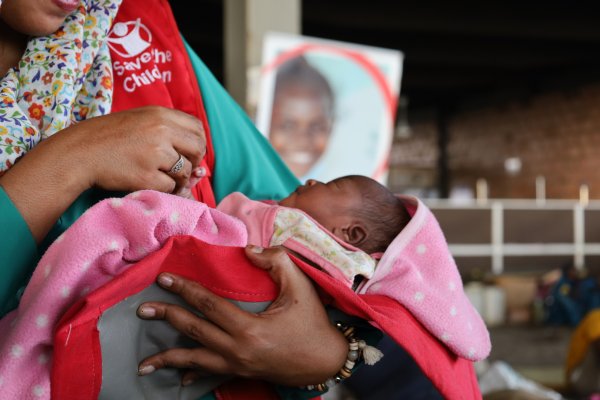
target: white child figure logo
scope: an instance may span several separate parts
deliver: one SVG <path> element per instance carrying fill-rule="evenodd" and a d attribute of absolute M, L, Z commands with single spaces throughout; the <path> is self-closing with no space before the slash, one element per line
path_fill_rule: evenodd
<path fill-rule="evenodd" d="M 116 23 L 107 38 L 108 44 L 113 51 L 122 57 L 129 58 L 139 55 L 151 45 L 152 35 L 148 28 L 142 23 L 140 17 L 136 21 L 122 22 Z"/>

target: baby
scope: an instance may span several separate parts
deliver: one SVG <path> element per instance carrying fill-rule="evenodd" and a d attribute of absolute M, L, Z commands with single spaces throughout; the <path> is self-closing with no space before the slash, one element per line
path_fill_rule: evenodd
<path fill-rule="evenodd" d="M 310 261 L 333 276 L 343 281 L 349 286 L 353 286 L 358 274 L 367 279 L 372 276 L 378 258 L 409 221 L 410 217 L 402 201 L 377 181 L 364 176 L 353 175 L 343 177 L 324 183 L 314 180 L 309 180 L 280 202 L 256 202 L 239 193 L 230 194 L 218 205 L 217 209 L 242 220 L 248 229 L 248 243 L 265 247 L 282 245 L 296 255 Z"/>
<path fill-rule="evenodd" d="M 457 355 L 472 360 L 484 359 L 490 351 L 489 335 L 483 322 L 463 291 L 461 278 L 442 231 L 435 217 L 423 203 L 414 197 L 394 195 L 386 188 L 370 178 L 352 175 L 339 178 L 327 183 L 310 180 L 278 203 L 252 201 L 240 193 L 231 194 L 222 200 L 217 209 L 242 221 L 247 229 L 249 244 L 265 247 L 282 246 L 295 255 L 326 273 L 359 295 L 384 295 L 399 302 L 436 337 Z"/>

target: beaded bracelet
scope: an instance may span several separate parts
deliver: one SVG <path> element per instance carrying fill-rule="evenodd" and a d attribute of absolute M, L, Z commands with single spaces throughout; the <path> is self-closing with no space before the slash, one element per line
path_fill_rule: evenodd
<path fill-rule="evenodd" d="M 373 365 L 383 357 L 383 353 L 374 347 L 367 345 L 365 341 L 357 339 L 354 335 L 354 327 L 344 325 L 340 322 L 336 322 L 335 325 L 342 333 L 348 342 L 349 349 L 345 363 L 335 376 L 319 384 L 305 386 L 310 390 L 316 390 L 322 392 L 334 386 L 352 375 L 352 370 L 358 361 L 362 358 L 367 365 Z"/>

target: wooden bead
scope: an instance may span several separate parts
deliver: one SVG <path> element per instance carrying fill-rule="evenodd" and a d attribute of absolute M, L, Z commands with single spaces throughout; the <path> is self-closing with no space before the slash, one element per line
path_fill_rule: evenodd
<path fill-rule="evenodd" d="M 352 372 L 344 367 L 341 367 L 343 368 L 339 371 L 338 375 L 344 379 L 345 379 L 351 376 Z"/>

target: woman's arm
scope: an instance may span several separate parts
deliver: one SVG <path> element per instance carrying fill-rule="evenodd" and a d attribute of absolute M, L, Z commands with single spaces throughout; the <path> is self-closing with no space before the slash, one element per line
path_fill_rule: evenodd
<path fill-rule="evenodd" d="M 182 112 L 158 107 L 145 107 L 90 119 L 70 127 L 42 142 L 28 153 L 0 178 L 0 184 L 26 223 L 36 241 L 40 242 L 60 216 L 79 195 L 88 188 L 95 186 L 110 190 L 129 191 L 144 189 L 152 189 L 169 192 L 186 185 L 192 170 L 192 165 L 198 165 L 205 152 L 205 138 L 201 123 L 195 118 Z M 176 176 L 166 174 L 177 160 L 180 153 L 186 158 L 185 168 Z"/>
<path fill-rule="evenodd" d="M 205 152 L 205 137 L 200 121 L 182 112 L 158 107 L 145 107 L 83 121 L 56 134 L 41 143 L 25 155 L 9 170 L 0 177 L 0 291 L 0 317 L 17 307 L 20 295 L 19 291 L 25 286 L 39 257 L 37 247 L 64 212 L 68 209 L 68 215 L 59 228 L 64 228 L 97 200 L 97 193 L 88 190 L 83 198 L 78 198 L 86 189 L 95 186 L 110 190 L 127 191 L 142 189 L 153 189 L 169 192 L 185 188 L 192 172 L 192 165 L 198 165 Z M 178 152 L 186 157 L 184 170 L 174 175 L 166 173 L 179 157 Z M 60 233 L 58 229 L 53 229 L 50 241 Z M 78 203 L 69 208 L 76 198 Z"/>
<path fill-rule="evenodd" d="M 161 274 L 157 282 L 164 288 L 183 297 L 187 302 L 202 313 L 207 319 L 201 318 L 179 306 L 164 303 L 146 302 L 139 307 L 138 314 L 141 318 L 166 320 L 177 329 L 205 346 L 194 349 L 171 349 L 143 360 L 139 365 L 140 374 L 145 375 L 161 368 L 193 368 L 181 380 L 186 383 L 197 371 L 221 374 L 230 374 L 259 379 L 290 386 L 302 386 L 324 381 L 337 373 L 345 361 L 348 349 L 347 341 L 330 322 L 314 288 L 308 278 L 292 262 L 284 251 L 278 248 L 264 249 L 250 246 L 246 248 L 246 256 L 258 267 L 267 271 L 280 288 L 279 296 L 264 313 L 254 314 L 246 312 L 194 282 L 171 274 Z"/>

